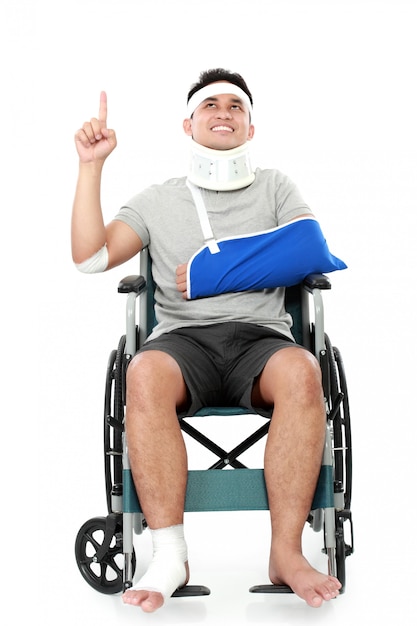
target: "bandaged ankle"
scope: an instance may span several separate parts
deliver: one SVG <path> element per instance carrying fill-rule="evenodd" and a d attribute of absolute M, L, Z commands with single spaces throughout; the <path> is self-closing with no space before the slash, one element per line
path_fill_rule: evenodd
<path fill-rule="evenodd" d="M 147 571 L 144 575 L 131 589 L 134 590 L 144 590 L 160 592 L 165 599 L 171 596 L 174 591 L 185 584 L 187 575 L 185 564 L 188 558 L 187 551 L 187 546 L 184 537 L 184 527 L 183 524 L 155 530 L 150 529 L 153 545 L 153 558 Z"/>

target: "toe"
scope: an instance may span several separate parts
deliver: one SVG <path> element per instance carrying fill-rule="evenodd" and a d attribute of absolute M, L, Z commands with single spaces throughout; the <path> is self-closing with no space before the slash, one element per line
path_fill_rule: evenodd
<path fill-rule="evenodd" d="M 322 597 L 316 594 L 313 594 L 307 602 L 308 602 L 309 605 L 314 608 L 319 608 L 322 604 L 323 600 Z"/>

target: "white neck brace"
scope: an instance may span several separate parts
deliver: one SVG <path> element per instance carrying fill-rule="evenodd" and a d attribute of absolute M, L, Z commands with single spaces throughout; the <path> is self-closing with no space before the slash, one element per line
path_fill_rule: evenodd
<path fill-rule="evenodd" d="M 235 190 L 249 186 L 255 180 L 255 174 L 252 170 L 249 155 L 249 147 L 248 142 L 236 148 L 228 150 L 217 150 L 208 148 L 197 143 L 192 140 L 191 155 L 188 178 L 191 182 L 200 187 L 211 190 L 222 191 Z"/>

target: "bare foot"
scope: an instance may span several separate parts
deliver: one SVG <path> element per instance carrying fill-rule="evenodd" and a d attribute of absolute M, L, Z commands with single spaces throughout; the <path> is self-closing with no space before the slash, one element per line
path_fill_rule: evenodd
<path fill-rule="evenodd" d="M 310 606 L 316 608 L 320 607 L 324 601 L 328 601 L 338 596 L 341 584 L 336 578 L 322 573 L 313 568 L 301 554 L 295 553 L 296 554 L 274 559 L 271 556 L 269 573 L 272 584 L 286 584 L 301 598 Z"/>
<path fill-rule="evenodd" d="M 122 597 L 123 603 L 141 607 L 143 611 L 148 613 L 153 612 L 160 608 L 164 604 L 164 599 L 161 593 L 152 591 L 142 590 L 126 590 Z"/>
<path fill-rule="evenodd" d="M 153 612 L 162 607 L 164 603 L 164 595 L 160 592 L 149 589 L 136 589 L 132 588 L 125 591 L 122 597 L 124 603 L 141 607 L 143 611 L 148 613 Z M 170 595 L 179 587 L 185 586 L 188 582 L 189 578 L 189 570 L 188 561 L 185 564 L 185 581 L 170 591 L 167 595 Z M 138 584 L 140 586 L 140 580 Z"/>

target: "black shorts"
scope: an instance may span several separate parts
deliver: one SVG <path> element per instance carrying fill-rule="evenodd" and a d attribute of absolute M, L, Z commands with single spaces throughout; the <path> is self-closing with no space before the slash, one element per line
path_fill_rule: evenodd
<path fill-rule="evenodd" d="M 181 370 L 188 390 L 190 402 L 189 407 L 181 416 L 193 415 L 201 408 L 207 406 L 219 407 L 238 406 L 266 415 L 270 414 L 269 410 L 253 409 L 251 402 L 252 390 L 255 379 L 259 376 L 271 356 L 280 349 L 291 347 L 303 348 L 274 330 L 259 325 L 236 322 L 227 322 L 206 326 L 180 328 L 162 335 L 144 344 L 140 351 L 159 350 L 167 353 L 175 359 Z"/>

